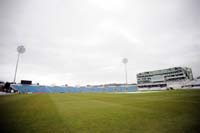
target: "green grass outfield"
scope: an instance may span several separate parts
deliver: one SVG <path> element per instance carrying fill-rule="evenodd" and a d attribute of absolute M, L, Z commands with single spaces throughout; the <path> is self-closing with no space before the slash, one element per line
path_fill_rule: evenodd
<path fill-rule="evenodd" d="M 72 132 L 97 133 L 100 132 L 107 133 L 124 133 L 128 132 L 135 133 L 139 132 L 154 133 L 200 133 L 200 90 L 176 90 L 172 91 L 165 91 L 152 93 L 130 94 L 97 93 L 58 94 L 23 94 L 0 96 L 0 133 L 7 132 L 18 132 L 22 133 L 31 132 L 39 133 L 48 132 L 61 132 L 65 133 Z"/>

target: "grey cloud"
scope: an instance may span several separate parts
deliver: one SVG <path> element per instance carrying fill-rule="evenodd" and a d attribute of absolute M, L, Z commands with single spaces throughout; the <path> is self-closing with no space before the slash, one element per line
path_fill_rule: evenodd
<path fill-rule="evenodd" d="M 68 83 L 73 85 L 80 84 L 93 84 L 113 82 L 124 82 L 124 67 L 120 60 L 124 57 L 129 58 L 128 69 L 128 76 L 129 82 L 136 82 L 136 75 L 138 72 L 177 66 L 188 66 L 192 68 L 195 76 L 200 74 L 199 66 L 200 66 L 199 58 L 200 42 L 200 25 L 199 8 L 200 2 L 197 0 L 170 0 L 166 1 L 160 0 L 153 0 L 149 1 L 143 0 L 138 0 L 134 1 L 130 0 L 93 0 L 89 1 L 75 0 L 64 1 L 46 0 L 42 1 L 38 0 L 0 0 L 0 7 L 0 80 L 11 81 L 13 78 L 16 59 L 16 47 L 20 44 L 24 44 L 27 50 L 21 57 L 20 61 L 17 81 L 21 79 L 31 79 L 35 82 L 39 82 L 43 84 L 49 84 L 53 83 L 62 84 Z"/>

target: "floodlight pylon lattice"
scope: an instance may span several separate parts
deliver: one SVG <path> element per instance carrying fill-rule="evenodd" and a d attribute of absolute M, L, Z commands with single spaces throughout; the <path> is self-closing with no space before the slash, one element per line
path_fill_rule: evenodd
<path fill-rule="evenodd" d="M 126 86 L 128 84 L 127 77 L 127 67 L 128 59 L 127 58 L 123 58 L 122 61 L 123 65 L 124 63 L 125 71 L 125 78 Z"/>
<path fill-rule="evenodd" d="M 26 50 L 24 46 L 22 45 L 21 45 L 17 47 L 17 51 L 18 53 L 16 65 L 15 69 L 14 80 L 13 82 L 15 83 L 16 82 L 16 78 L 17 74 L 18 65 L 20 54 L 23 54 L 25 51 Z"/>

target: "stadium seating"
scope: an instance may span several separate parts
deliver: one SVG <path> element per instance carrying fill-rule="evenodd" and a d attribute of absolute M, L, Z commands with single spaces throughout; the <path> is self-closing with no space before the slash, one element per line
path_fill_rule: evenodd
<path fill-rule="evenodd" d="M 19 93 L 72 93 L 89 92 L 132 92 L 137 90 L 137 88 L 135 85 L 127 86 L 129 87 L 124 86 L 112 87 L 114 86 L 110 87 L 103 88 L 97 87 L 70 87 L 54 86 L 47 86 L 31 85 L 14 84 L 12 84 L 11 87 L 16 90 L 18 90 Z"/>

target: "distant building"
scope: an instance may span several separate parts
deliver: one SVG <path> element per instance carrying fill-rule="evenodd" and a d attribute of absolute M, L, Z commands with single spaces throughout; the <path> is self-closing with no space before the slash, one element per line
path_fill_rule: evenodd
<path fill-rule="evenodd" d="M 169 84 L 188 80 L 193 80 L 193 76 L 191 68 L 185 67 L 175 67 L 171 68 L 158 70 L 145 72 L 139 73 L 138 72 L 137 77 L 138 89 L 153 89 L 151 88 L 160 89 L 165 89 L 170 86 L 169 85 Z"/>

